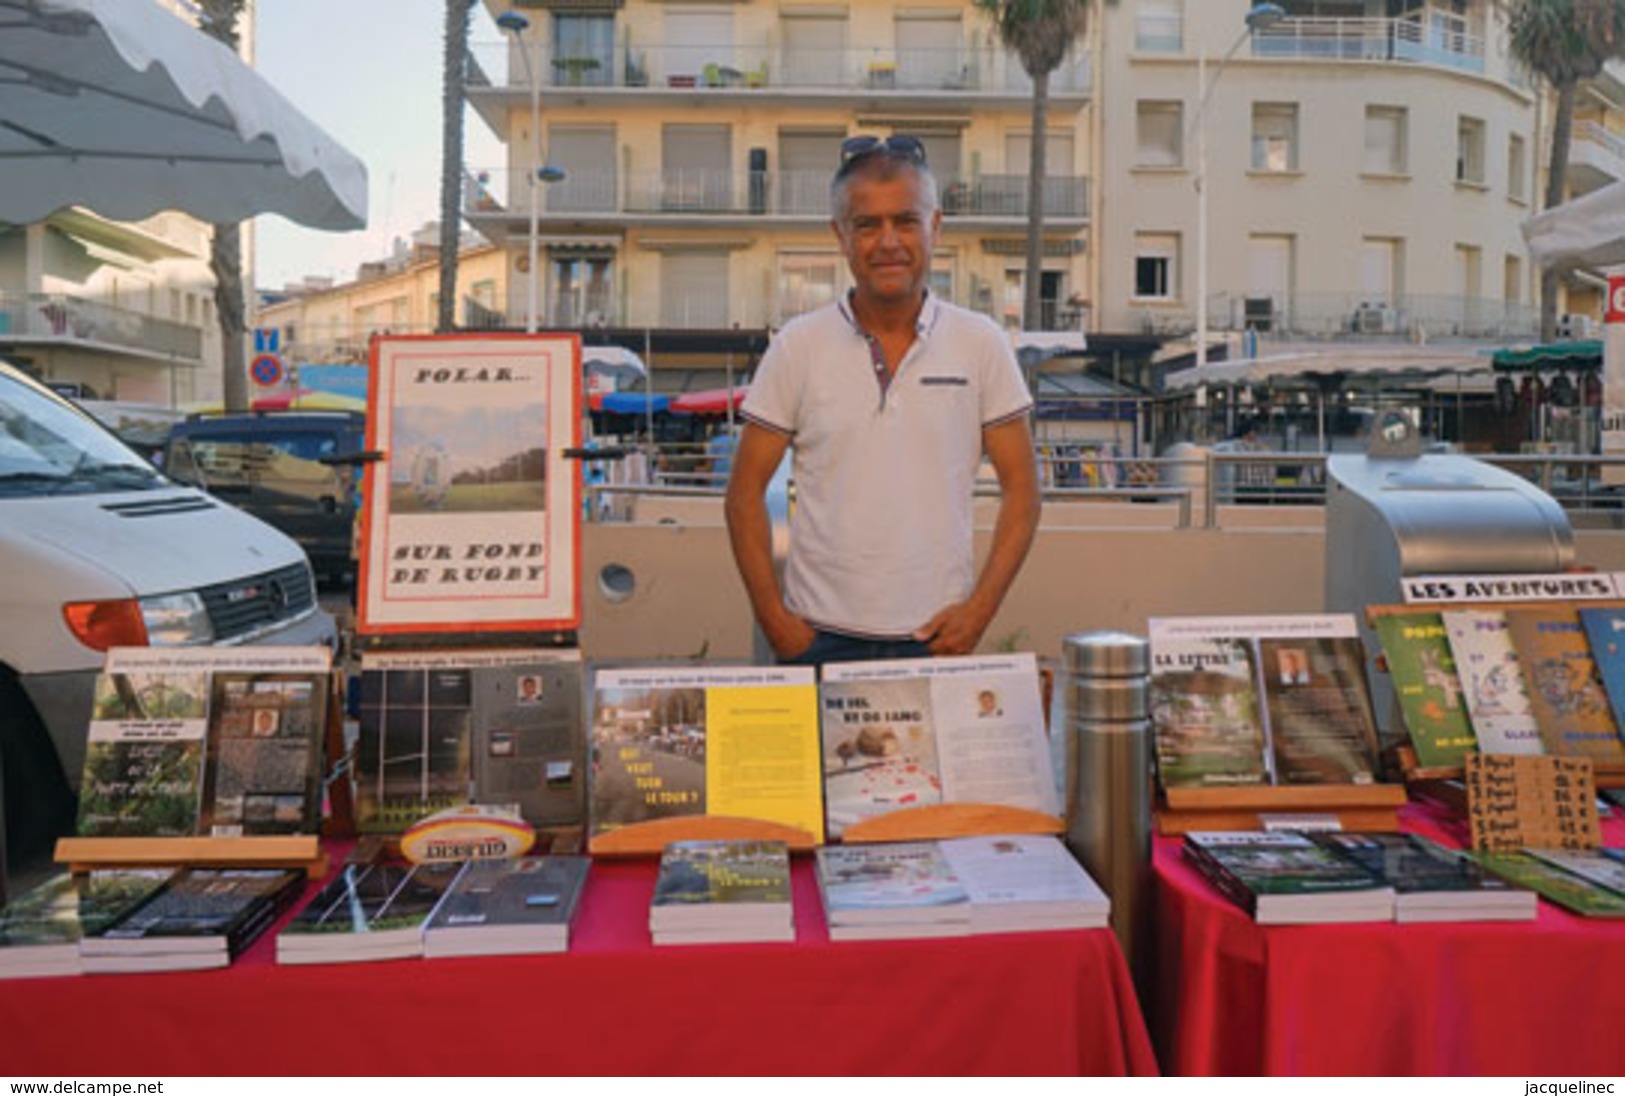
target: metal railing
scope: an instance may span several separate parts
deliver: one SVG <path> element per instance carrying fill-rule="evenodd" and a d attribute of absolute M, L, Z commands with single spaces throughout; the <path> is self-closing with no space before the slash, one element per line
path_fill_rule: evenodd
<path fill-rule="evenodd" d="M 544 187 L 539 196 L 542 211 L 548 214 L 675 215 L 783 216 L 828 218 L 830 171 L 742 171 L 708 168 L 666 168 L 636 171 L 566 169 L 566 178 Z M 934 168 L 938 180 L 940 205 L 946 217 L 1025 218 L 1028 202 L 1026 173 L 986 173 L 967 177 L 947 168 Z M 523 214 L 529 197 L 522 191 L 524 169 L 498 168 L 471 172 L 463 209 L 470 215 Z M 1044 182 L 1044 208 L 1048 217 L 1080 219 L 1088 215 L 1089 179 L 1083 176 L 1050 176 Z"/>
<path fill-rule="evenodd" d="M 890 47 L 823 49 L 728 43 L 709 45 L 631 45 L 624 37 L 611 46 L 575 53 L 560 53 L 551 45 L 541 46 L 535 74 L 545 87 L 594 88 L 644 88 L 670 90 L 852 90 L 868 93 L 1031 94 L 1031 81 L 1014 55 L 989 47 L 919 49 Z M 525 66 L 511 42 L 474 42 L 476 88 L 528 88 Z M 1067 59 L 1050 77 L 1051 95 L 1085 95 L 1092 85 L 1088 55 L 1080 53 Z"/>
<path fill-rule="evenodd" d="M 122 348 L 148 356 L 199 362 L 202 357 L 203 329 L 67 294 L 22 293 L 0 290 L 0 339 L 93 344 Z"/>
<path fill-rule="evenodd" d="M 1058 503 L 1130 503 L 1140 506 L 1173 506 L 1172 528 L 1223 527 L 1234 517 L 1233 507 L 1248 507 L 1247 526 L 1268 526 L 1270 509 L 1276 509 L 1281 523 L 1292 527 L 1305 523 L 1305 507 L 1325 507 L 1325 454 L 1278 451 L 1221 452 L 1212 450 L 1185 457 L 1117 457 L 1092 453 L 1077 457 L 1045 453 L 1039 456 L 1043 499 Z M 1597 456 L 1474 454 L 1475 458 L 1522 476 L 1552 496 L 1576 522 L 1603 517 L 1615 527 L 1625 528 L 1625 459 Z M 693 446 L 649 446 L 651 475 L 647 483 L 589 483 L 588 498 L 676 498 L 720 501 L 728 475 L 710 470 Z M 594 521 L 635 519 L 636 507 L 589 505 L 587 514 Z M 1079 462 L 1092 470 L 1086 487 L 1065 476 L 1062 465 Z M 982 482 L 975 491 L 978 497 L 998 497 L 996 484 Z"/>
<path fill-rule="evenodd" d="M 1253 33 L 1250 46 L 1255 57 L 1370 61 L 1391 60 L 1437 65 L 1473 72 L 1485 71 L 1485 46 L 1482 38 L 1469 33 L 1459 24 L 1424 23 L 1416 18 L 1356 18 L 1290 17 Z"/>
<path fill-rule="evenodd" d="M 1256 297 L 1224 291 L 1209 296 L 1209 329 L 1216 332 L 1254 330 L 1263 338 L 1278 336 L 1317 339 L 1372 340 L 1452 338 L 1522 339 L 1536 337 L 1539 327 L 1539 306 L 1493 298 L 1435 294 L 1403 294 L 1384 299 L 1358 293 L 1296 293 L 1283 297 Z M 1141 329 L 1162 334 L 1182 334 L 1195 330 L 1194 310 L 1175 307 L 1142 309 L 1139 316 Z"/>

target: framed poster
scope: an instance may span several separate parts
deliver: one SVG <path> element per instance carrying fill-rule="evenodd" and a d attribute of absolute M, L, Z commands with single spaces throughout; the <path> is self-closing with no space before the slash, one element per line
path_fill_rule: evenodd
<path fill-rule="evenodd" d="M 580 469 L 563 451 L 579 445 L 580 341 L 576 335 L 481 334 L 374 338 L 371 350 L 367 447 L 383 455 L 366 469 L 356 627 L 362 635 L 573 630 L 579 626 Z"/>

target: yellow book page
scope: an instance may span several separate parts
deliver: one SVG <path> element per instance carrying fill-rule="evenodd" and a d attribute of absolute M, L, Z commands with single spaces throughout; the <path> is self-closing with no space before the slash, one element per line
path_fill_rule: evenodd
<path fill-rule="evenodd" d="M 817 693 L 815 684 L 783 686 L 711 687 L 706 690 L 706 793 L 708 814 L 760 819 L 802 828 L 823 842 L 822 788 Z"/>

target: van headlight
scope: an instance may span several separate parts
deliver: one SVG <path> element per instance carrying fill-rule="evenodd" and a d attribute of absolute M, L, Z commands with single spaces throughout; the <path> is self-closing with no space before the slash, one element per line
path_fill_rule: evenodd
<path fill-rule="evenodd" d="M 139 599 L 138 603 L 150 644 L 156 646 L 207 644 L 214 639 L 214 631 L 201 596 L 194 592 L 181 593 Z"/>

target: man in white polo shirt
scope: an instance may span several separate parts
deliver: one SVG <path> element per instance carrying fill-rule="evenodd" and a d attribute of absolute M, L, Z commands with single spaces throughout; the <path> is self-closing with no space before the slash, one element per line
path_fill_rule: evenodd
<path fill-rule="evenodd" d="M 729 485 L 726 512 L 735 557 L 759 624 L 781 660 L 806 663 L 973 652 L 1025 558 L 1037 526 L 1040 503 L 1028 417 L 1032 403 L 1006 336 L 991 320 L 936 299 L 925 288 L 941 218 L 936 187 L 918 139 L 849 137 L 832 188 L 833 223 L 856 285 L 847 298 L 790 321 L 773 339 L 742 407 L 744 425 Z M 788 446 L 795 451 L 796 504 L 783 591 L 773 571 L 765 489 Z M 990 552 L 979 574 L 974 571 L 972 505 L 977 469 L 985 452 L 998 476 L 1001 499 Z"/>

